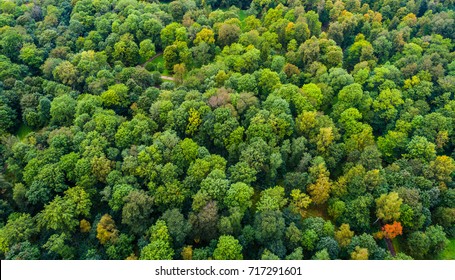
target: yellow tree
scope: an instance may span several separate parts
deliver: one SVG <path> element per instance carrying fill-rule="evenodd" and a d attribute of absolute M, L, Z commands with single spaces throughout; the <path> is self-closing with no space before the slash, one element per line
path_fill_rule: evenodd
<path fill-rule="evenodd" d="M 357 246 L 353 252 L 351 254 L 351 259 L 356 260 L 368 260 L 369 254 L 368 249 L 366 248 L 362 248 L 358 246 Z"/>
<path fill-rule="evenodd" d="M 377 218 L 382 220 L 386 222 L 394 220 L 398 220 L 400 216 L 400 208 L 403 201 L 396 192 L 391 192 L 388 194 L 382 194 L 376 201 L 376 210 Z"/>
<path fill-rule="evenodd" d="M 116 228 L 115 222 L 109 214 L 104 214 L 106 215 L 103 215 L 100 221 L 97 226 L 97 237 L 101 244 L 105 244 L 109 241 L 114 241 L 117 239 L 119 232 Z"/>
<path fill-rule="evenodd" d="M 328 177 L 323 174 L 320 174 L 318 178 L 314 184 L 311 184 L 308 188 L 308 190 L 311 196 L 312 200 L 315 204 L 321 204 L 325 203 L 328 199 L 330 194 L 331 184 Z"/>
<path fill-rule="evenodd" d="M 211 29 L 207 28 L 202 28 L 201 31 L 196 34 L 196 38 L 194 39 L 194 43 L 195 45 L 201 43 L 199 42 L 204 42 L 208 44 L 212 44 L 215 43 L 214 34 L 214 33 Z"/>
<path fill-rule="evenodd" d="M 353 236 L 354 236 L 354 232 L 350 230 L 350 228 L 349 224 L 342 224 L 339 228 L 335 233 L 335 239 L 339 244 L 341 247 L 345 247 L 349 245 Z"/>
<path fill-rule="evenodd" d="M 174 77 L 175 81 L 177 84 L 181 84 L 182 83 L 186 72 L 186 68 L 184 63 L 179 63 L 181 64 L 175 64 L 173 67 Z"/>
<path fill-rule="evenodd" d="M 434 161 L 430 161 L 429 171 L 431 172 L 430 176 L 433 177 L 439 181 L 444 183 L 451 182 L 452 178 L 451 179 L 451 175 L 455 170 L 455 163 L 454 159 L 448 156 L 444 155 L 440 156 L 437 156 Z"/>
<path fill-rule="evenodd" d="M 298 213 L 303 217 L 306 215 L 306 209 L 312 201 L 310 197 L 306 194 L 302 192 L 298 189 L 294 189 L 291 191 L 291 195 L 292 201 L 291 199 L 290 207 L 293 212 Z"/>
<path fill-rule="evenodd" d="M 334 136 L 332 127 L 323 127 L 325 128 L 320 128 L 320 131 L 318 135 L 317 136 L 317 140 L 316 144 L 317 146 L 317 150 L 323 154 L 332 143 L 335 137 Z"/>
<path fill-rule="evenodd" d="M 330 194 L 331 188 L 331 183 L 329 177 L 330 174 L 326 167 L 324 161 L 317 163 L 309 169 L 311 177 L 316 178 L 316 180 L 306 188 L 311 197 L 312 201 L 316 204 L 321 204 L 325 203 L 328 199 Z"/>
<path fill-rule="evenodd" d="M 190 108 L 189 112 L 189 116 L 188 123 L 186 128 L 186 132 L 188 135 L 192 135 L 197 131 L 199 126 L 202 122 L 200 112 L 193 108 Z"/>

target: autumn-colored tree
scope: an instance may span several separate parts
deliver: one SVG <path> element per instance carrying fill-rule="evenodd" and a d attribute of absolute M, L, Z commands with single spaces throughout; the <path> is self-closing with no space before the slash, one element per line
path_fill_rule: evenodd
<path fill-rule="evenodd" d="M 197 131 L 199 126 L 202 122 L 200 112 L 193 108 L 190 108 L 188 122 L 187 128 L 186 129 L 186 133 L 189 135 L 193 135 Z"/>
<path fill-rule="evenodd" d="M 196 34 L 196 38 L 194 40 L 194 44 L 198 44 L 202 42 L 204 42 L 208 44 L 212 44 L 215 43 L 214 34 L 214 33 L 211 29 L 207 28 L 203 28 Z"/>
<path fill-rule="evenodd" d="M 391 224 L 387 224 L 385 225 L 381 228 L 383 232 L 385 238 L 392 239 L 393 239 L 397 236 L 402 234 L 402 230 L 403 230 L 402 226 L 400 222 L 395 221 Z"/>
<path fill-rule="evenodd" d="M 180 63 L 182 64 L 176 64 L 173 66 L 174 78 L 177 84 L 181 84 L 183 81 L 184 76 L 186 72 L 186 68 L 184 63 Z"/>
<path fill-rule="evenodd" d="M 366 248 L 362 248 L 358 246 L 357 246 L 353 252 L 351 254 L 351 259 L 354 260 L 368 260 L 369 254 L 368 249 Z"/>
<path fill-rule="evenodd" d="M 306 210 L 312 201 L 310 197 L 306 194 L 302 192 L 298 189 L 293 189 L 291 192 L 291 201 L 289 206 L 293 212 L 298 213 L 303 217 L 306 215 Z"/>
<path fill-rule="evenodd" d="M 349 245 L 353 236 L 354 236 L 354 232 L 350 230 L 350 228 L 349 224 L 342 224 L 339 228 L 335 233 L 335 239 L 341 247 L 345 247 Z"/>
<path fill-rule="evenodd" d="M 190 245 L 183 247 L 182 252 L 181 254 L 183 259 L 186 260 L 192 260 L 193 254 L 193 249 L 191 245 Z"/>
<path fill-rule="evenodd" d="M 80 230 L 82 233 L 86 233 L 90 231 L 91 229 L 90 221 L 89 223 L 87 220 L 83 219 L 80 221 Z"/>
<path fill-rule="evenodd" d="M 378 218 L 384 221 L 388 221 L 397 220 L 400 218 L 400 207 L 403 201 L 396 192 L 391 192 L 387 194 L 382 194 L 376 201 L 376 214 Z"/>
<path fill-rule="evenodd" d="M 308 191 L 311 196 L 312 201 L 316 204 L 321 204 L 325 203 L 328 199 L 330 195 L 331 188 L 331 184 L 329 178 L 323 174 L 321 173 L 316 180 L 316 182 L 308 186 Z"/>
<path fill-rule="evenodd" d="M 97 226 L 97 237 L 101 244 L 105 244 L 108 242 L 113 242 L 118 238 L 119 232 L 117 228 L 116 227 L 115 222 L 109 214 L 104 214 L 101 218 Z"/>

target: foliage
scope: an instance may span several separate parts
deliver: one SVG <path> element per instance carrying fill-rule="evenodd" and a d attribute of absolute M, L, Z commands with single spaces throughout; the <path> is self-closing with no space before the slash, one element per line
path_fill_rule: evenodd
<path fill-rule="evenodd" d="M 448 243 L 455 235 L 455 120 L 454 1 L 315 1 L 236 1 L 143 1 L 133 0 L 111 1 L 5 1 L 0 4 L 0 258 L 7 259 L 411 259 L 450 258 L 452 243 Z M 391 239 L 400 246 L 395 258 L 387 249 Z"/>

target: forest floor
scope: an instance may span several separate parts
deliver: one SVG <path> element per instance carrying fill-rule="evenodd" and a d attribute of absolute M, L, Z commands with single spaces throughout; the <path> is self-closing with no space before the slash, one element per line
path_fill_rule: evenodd
<path fill-rule="evenodd" d="M 326 205 L 321 205 L 317 206 L 313 204 L 306 210 L 307 212 L 307 217 L 320 217 L 324 219 L 325 220 L 331 220 L 331 219 L 328 214 Z"/>
<path fill-rule="evenodd" d="M 22 122 L 19 128 L 16 133 L 16 134 L 20 140 L 23 140 L 27 135 L 33 131 L 32 128 L 23 123 Z"/>

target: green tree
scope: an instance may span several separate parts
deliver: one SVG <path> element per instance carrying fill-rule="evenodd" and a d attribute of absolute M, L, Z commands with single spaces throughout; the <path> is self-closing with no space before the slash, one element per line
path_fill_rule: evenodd
<path fill-rule="evenodd" d="M 242 260 L 243 258 L 242 251 L 242 247 L 239 243 L 239 241 L 232 236 L 228 235 L 223 235 L 219 237 L 219 238 L 216 249 L 214 251 L 213 256 L 215 260 Z"/>
<path fill-rule="evenodd" d="M 43 58 L 43 51 L 42 51 L 35 46 L 37 45 L 31 44 L 24 44 L 20 51 L 20 53 L 19 58 L 23 61 L 28 65 L 37 68 L 41 65 L 44 59 Z"/>
<path fill-rule="evenodd" d="M 128 66 L 132 66 L 136 65 L 139 61 L 140 56 L 139 55 L 139 49 L 137 45 L 134 40 L 132 34 L 126 33 L 120 37 L 120 40 L 114 45 L 114 49 L 112 55 L 113 60 L 118 60 L 122 62 Z"/>
<path fill-rule="evenodd" d="M 75 109 L 77 103 L 69 94 L 64 94 L 54 99 L 51 104 L 50 115 L 51 113 L 51 122 L 57 125 L 66 126 L 70 126 L 73 121 Z"/>
<path fill-rule="evenodd" d="M 260 200 L 258 202 L 256 206 L 256 208 L 258 212 L 270 211 L 280 210 L 286 205 L 288 201 L 285 197 L 284 188 L 279 186 L 275 186 L 275 187 L 267 189 L 261 192 Z"/>
<path fill-rule="evenodd" d="M 139 54 L 141 58 L 141 62 L 143 62 L 143 63 L 147 61 L 151 58 L 156 54 L 155 50 L 155 46 L 151 40 L 150 39 L 146 39 L 146 40 L 141 41 L 139 47 Z"/>
<path fill-rule="evenodd" d="M 232 184 L 227 191 L 224 200 L 225 204 L 230 208 L 237 207 L 239 208 L 241 212 L 245 212 L 249 208 L 252 206 L 252 197 L 254 193 L 254 189 L 246 184 L 242 182 L 237 182 L 239 183 Z"/>
<path fill-rule="evenodd" d="M 149 225 L 146 221 L 150 220 L 150 216 L 153 211 L 153 198 L 148 195 L 145 191 L 141 190 L 132 190 L 124 199 L 124 205 L 122 211 L 122 223 L 130 226 L 131 232 L 138 234 L 144 231 Z"/>

